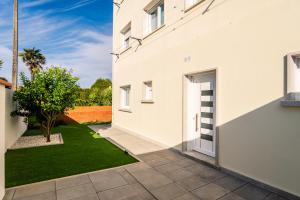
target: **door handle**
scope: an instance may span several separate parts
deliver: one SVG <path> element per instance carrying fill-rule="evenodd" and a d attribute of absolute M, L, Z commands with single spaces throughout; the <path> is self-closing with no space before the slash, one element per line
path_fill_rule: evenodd
<path fill-rule="evenodd" d="M 195 130 L 197 133 L 198 129 L 198 112 L 195 117 Z"/>

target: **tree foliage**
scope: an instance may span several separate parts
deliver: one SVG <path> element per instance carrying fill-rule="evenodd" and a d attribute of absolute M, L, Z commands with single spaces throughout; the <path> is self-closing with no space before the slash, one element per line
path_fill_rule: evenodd
<path fill-rule="evenodd" d="M 3 62 L 0 58 L 0 70 L 2 68 Z"/>
<path fill-rule="evenodd" d="M 40 49 L 37 49 L 34 48 L 30 49 L 24 49 L 24 52 L 20 53 L 19 55 L 22 59 L 22 60 L 29 68 L 31 74 L 31 78 L 34 79 L 36 73 L 43 69 L 43 65 L 46 63 L 46 59 L 44 55 L 42 54 Z"/>
<path fill-rule="evenodd" d="M 14 100 L 18 102 L 17 111 L 16 109 L 15 114 L 30 117 L 28 116 L 36 115 L 39 119 L 43 119 L 42 125 L 46 131 L 47 142 L 50 142 L 50 137 L 52 129 L 58 117 L 62 114 L 68 109 L 73 108 L 78 97 L 78 93 L 79 87 L 77 84 L 78 78 L 73 77 L 71 73 L 64 68 L 56 67 L 52 67 L 44 71 L 41 71 L 35 74 L 34 80 L 30 80 L 26 77 L 24 73 L 21 74 L 21 81 L 23 86 L 16 91 L 14 95 Z"/>
<path fill-rule="evenodd" d="M 96 82 L 88 89 L 81 89 L 80 92 L 80 96 L 78 100 L 77 101 L 76 105 L 81 106 L 92 106 L 96 105 L 101 106 L 108 106 L 112 105 L 112 83 L 110 79 L 104 79 L 100 78 L 96 80 Z"/>

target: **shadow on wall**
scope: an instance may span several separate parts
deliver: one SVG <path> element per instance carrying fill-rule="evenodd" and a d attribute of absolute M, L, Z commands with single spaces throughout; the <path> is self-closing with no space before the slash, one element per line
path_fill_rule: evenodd
<path fill-rule="evenodd" d="M 283 107 L 280 103 L 281 98 L 246 114 L 224 124 L 218 127 L 219 153 L 219 162 L 220 166 L 278 188 L 281 188 L 286 191 L 295 194 L 300 195 L 300 175 L 299 171 L 300 167 L 300 159 L 299 155 L 300 149 L 300 108 Z"/>

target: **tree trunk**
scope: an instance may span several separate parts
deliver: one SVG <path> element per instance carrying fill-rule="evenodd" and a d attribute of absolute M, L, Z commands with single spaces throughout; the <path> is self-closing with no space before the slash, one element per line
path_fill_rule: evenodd
<path fill-rule="evenodd" d="M 18 0 L 14 0 L 14 8 L 13 12 L 14 17 L 13 24 L 13 54 L 12 71 L 12 89 L 14 92 L 17 88 L 18 64 Z"/>
<path fill-rule="evenodd" d="M 51 137 L 50 139 L 51 135 L 51 126 L 47 126 L 47 131 L 46 138 L 47 142 L 51 142 Z M 50 124 L 49 122 L 48 124 Z"/>

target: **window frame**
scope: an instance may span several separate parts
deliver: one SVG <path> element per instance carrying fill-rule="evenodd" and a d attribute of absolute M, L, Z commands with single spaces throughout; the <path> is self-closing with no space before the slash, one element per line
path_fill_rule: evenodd
<path fill-rule="evenodd" d="M 142 95 L 143 93 L 142 103 L 153 103 L 154 96 L 153 89 L 153 81 L 144 81 L 143 84 L 143 91 Z M 150 89 L 151 91 L 151 95 L 150 97 L 146 97 L 148 96 L 147 93 L 149 90 Z"/>
<path fill-rule="evenodd" d="M 130 101 L 131 97 L 130 99 L 131 93 L 131 85 L 125 85 L 120 87 L 120 107 L 119 105 L 120 109 L 118 110 L 126 111 L 130 111 Z"/>
<path fill-rule="evenodd" d="M 131 22 L 130 22 L 120 31 L 121 35 L 121 46 L 124 51 L 130 48 L 132 46 L 130 46 L 131 30 Z"/>
<path fill-rule="evenodd" d="M 146 22 L 145 31 L 144 29 L 145 36 L 149 35 L 155 32 L 159 29 L 165 25 L 165 4 L 164 0 L 159 0 L 161 1 L 152 1 L 144 10 L 146 14 Z M 152 14 L 156 12 L 157 14 L 156 21 L 156 25 L 157 26 L 153 27 Z"/>

